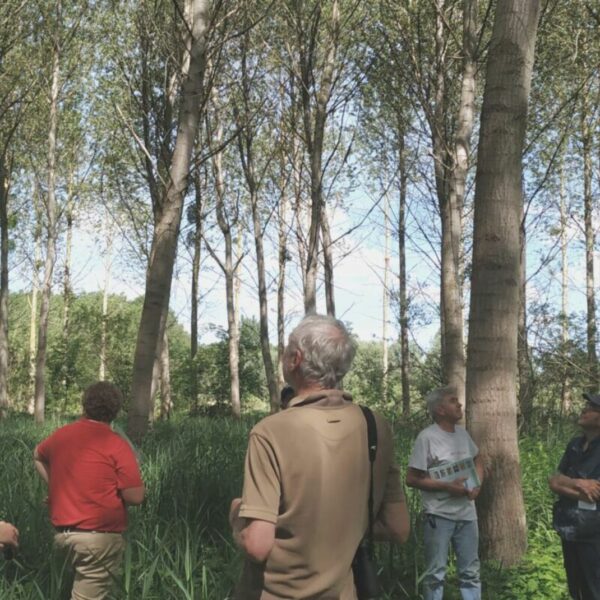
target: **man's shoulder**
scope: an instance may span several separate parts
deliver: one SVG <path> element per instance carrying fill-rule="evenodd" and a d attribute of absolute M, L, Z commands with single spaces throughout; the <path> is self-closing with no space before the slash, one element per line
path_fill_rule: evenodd
<path fill-rule="evenodd" d="M 423 440 L 429 439 L 438 435 L 439 428 L 433 423 L 422 429 L 416 436 L 416 440 Z"/>

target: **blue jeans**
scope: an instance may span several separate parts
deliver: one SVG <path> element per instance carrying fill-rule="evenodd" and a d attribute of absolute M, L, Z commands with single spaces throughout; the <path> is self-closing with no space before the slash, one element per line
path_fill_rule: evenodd
<path fill-rule="evenodd" d="M 426 569 L 423 580 L 424 600 L 442 600 L 444 584 L 447 567 L 450 541 L 455 553 L 461 595 L 463 600 L 481 600 L 481 586 L 479 574 L 478 541 L 478 525 L 477 520 L 469 521 L 455 521 L 433 515 L 425 514 L 424 533 Z"/>

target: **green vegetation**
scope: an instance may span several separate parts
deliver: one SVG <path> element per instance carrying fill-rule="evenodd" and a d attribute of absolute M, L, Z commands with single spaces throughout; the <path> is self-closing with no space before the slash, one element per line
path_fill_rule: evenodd
<path fill-rule="evenodd" d="M 227 516 L 230 500 L 240 494 L 244 453 L 248 431 L 258 417 L 253 415 L 238 422 L 220 418 L 177 418 L 169 422 L 158 423 L 145 440 L 141 453 L 144 477 L 148 487 L 147 499 L 142 508 L 130 510 L 129 544 L 117 598 L 141 600 L 160 599 L 224 600 L 230 594 L 240 568 L 240 557 L 230 537 Z M 69 576 L 60 557 L 51 556 L 52 532 L 44 505 L 45 489 L 34 473 L 31 456 L 34 445 L 62 422 L 49 420 L 43 428 L 36 427 L 26 418 L 13 418 L 0 424 L 0 492 L 2 516 L 16 523 L 21 531 L 22 547 L 17 559 L 9 563 L 0 561 L 0 597 L 4 600 L 61 600 L 68 597 Z M 546 484 L 547 476 L 554 470 L 572 430 L 559 428 L 545 435 L 525 437 L 521 443 L 524 489 L 528 515 L 529 549 L 525 561 L 517 568 L 506 570 L 495 564 L 484 564 L 484 598 L 498 600 L 567 599 L 559 540 L 550 527 L 552 498 Z M 407 545 L 401 548 L 382 546 L 378 554 L 387 600 L 414 599 L 416 583 L 421 575 L 421 550 L 417 523 Z M 408 424 L 395 423 L 399 461 L 405 467 L 413 438 L 424 423 L 416 420 Z M 415 494 L 408 493 L 412 518 L 417 520 L 419 501 Z M 452 573 L 445 598 L 451 600 L 459 599 Z"/>

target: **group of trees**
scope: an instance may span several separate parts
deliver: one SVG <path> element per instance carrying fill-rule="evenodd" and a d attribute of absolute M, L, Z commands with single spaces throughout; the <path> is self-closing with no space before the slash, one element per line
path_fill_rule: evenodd
<path fill-rule="evenodd" d="M 307 312 L 320 308 L 321 293 L 327 314 L 336 315 L 336 264 L 351 259 L 357 232 L 369 231 L 380 251 L 383 304 L 380 349 L 363 343 L 359 356 L 378 387 L 368 387 L 354 374 L 350 384 L 367 395 L 378 388 L 381 401 L 411 414 L 415 392 L 437 381 L 455 384 L 467 406 L 467 420 L 490 466 L 488 490 L 480 500 L 490 518 L 482 523 L 490 554 L 510 563 L 525 546 L 516 439 L 517 412 L 527 424 L 541 402 L 570 411 L 573 389 L 599 389 L 594 265 L 599 161 L 600 39 L 598 10 L 587 1 L 445 0 L 279 0 L 166 0 L 107 2 L 44 0 L 34 6 L 20 0 L 5 0 L 0 10 L 0 412 L 25 407 L 42 422 L 48 402 L 67 408 L 88 378 L 111 377 L 130 393 L 128 433 L 140 441 L 153 417 L 155 396 L 160 396 L 160 414 L 169 415 L 174 406 L 196 407 L 209 394 L 239 417 L 253 380 L 276 411 L 285 334 L 294 295 Z M 223 277 L 227 326 L 213 353 L 200 343 L 199 324 L 209 268 Z M 97 295 L 76 295 L 72 279 L 73 249 L 82 235 L 95 240 L 94 264 L 103 272 Z M 176 323 L 169 306 L 174 273 L 189 280 L 189 338 Z M 114 315 L 131 304 L 111 296 L 111 281 L 124 275 L 146 290 L 124 326 Z M 419 350 L 414 334 L 427 318 L 439 322 L 439 353 Z M 249 329 L 241 305 L 242 289 L 255 289 L 257 326 Z M 74 367 L 84 329 L 96 348 L 81 371 Z M 512 540 L 501 539 L 496 515 L 505 522 L 507 498 L 513 498 Z M 252 367 L 261 366 L 260 372 L 244 370 L 244 328 L 254 331 Z M 573 273 L 585 273 L 580 306 L 568 303 L 579 283 Z M 24 291 L 9 297 L 9 268 Z M 206 373 L 218 369 L 219 383 L 207 385 Z M 391 321 L 399 336 L 390 347 Z"/>

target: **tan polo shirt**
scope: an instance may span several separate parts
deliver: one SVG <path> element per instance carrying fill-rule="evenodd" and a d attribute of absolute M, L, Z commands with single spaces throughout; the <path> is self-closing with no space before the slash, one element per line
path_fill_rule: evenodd
<path fill-rule="evenodd" d="M 352 558 L 368 526 L 369 463 L 367 449 L 367 429 L 364 415 L 349 395 L 339 390 L 324 390 L 319 393 L 293 399 L 288 409 L 264 419 L 251 430 L 246 458 L 242 503 L 239 516 L 267 521 L 276 524 L 275 544 L 266 563 L 259 565 L 247 561 L 235 597 L 239 600 L 319 599 L 326 600 L 352 600 L 356 599 L 351 569 Z M 382 504 L 404 501 L 398 469 L 393 460 L 393 443 L 390 428 L 382 418 L 375 414 L 378 431 L 378 448 L 374 474 L 374 511 L 376 515 Z"/>

